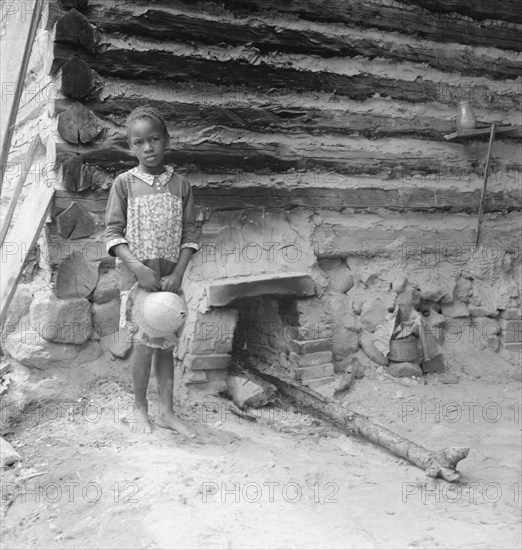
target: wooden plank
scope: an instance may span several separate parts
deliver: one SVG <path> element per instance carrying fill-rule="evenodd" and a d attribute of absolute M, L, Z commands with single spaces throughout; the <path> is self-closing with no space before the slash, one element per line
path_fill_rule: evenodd
<path fill-rule="evenodd" d="M 0 55 L 0 81 L 2 85 L 2 115 L 0 121 L 0 194 L 4 177 L 18 110 L 25 82 L 25 78 L 32 48 L 42 13 L 43 0 L 36 0 L 32 17 L 20 16 L 25 13 L 15 1 L 11 4 L 15 11 L 6 10 L 6 21 L 5 34 L 2 41 L 2 48 L 9 47 L 9 55 Z"/>
<path fill-rule="evenodd" d="M 458 139 L 473 138 L 490 135 L 490 127 L 486 128 L 478 128 L 452 133 L 444 136 L 445 139 L 449 141 Z M 496 127 L 496 134 L 502 134 L 506 137 L 511 137 L 518 138 L 522 136 L 522 126 L 518 125 L 508 125 Z"/>
<path fill-rule="evenodd" d="M 40 177 L 31 188 L 30 193 L 23 204 L 12 232 L 13 238 L 3 243 L 1 250 L 2 274 L 0 281 L 0 324 L 5 322 L 9 306 L 13 297 L 26 260 L 35 245 L 49 211 L 54 193 L 54 186 L 44 177 Z"/>
<path fill-rule="evenodd" d="M 382 208 L 409 211 L 440 211 L 476 213 L 480 202 L 480 190 L 464 191 L 457 187 L 448 189 L 433 187 L 427 184 L 410 189 L 390 189 L 350 186 L 343 188 L 301 187 L 297 184 L 285 187 L 261 186 L 241 187 L 222 184 L 216 187 L 192 185 L 197 208 L 209 208 L 217 211 L 259 208 L 272 209 L 309 208 L 339 210 L 347 208 L 363 209 Z M 109 192 L 100 190 L 93 192 L 76 193 L 57 189 L 52 214 L 53 218 L 69 206 L 72 201 L 77 201 L 92 213 L 104 214 Z M 489 193 L 485 205 L 485 212 L 506 211 L 510 212 L 522 209 L 522 197 L 519 190 Z"/>
<path fill-rule="evenodd" d="M 27 151 L 22 164 L 21 165 L 21 172 L 16 183 L 2 226 L 0 234 L 0 246 L 3 244 L 11 223 L 12 218 L 18 202 L 28 172 L 32 166 L 35 154 L 38 147 L 41 143 L 40 137 L 37 135 L 31 143 Z"/>

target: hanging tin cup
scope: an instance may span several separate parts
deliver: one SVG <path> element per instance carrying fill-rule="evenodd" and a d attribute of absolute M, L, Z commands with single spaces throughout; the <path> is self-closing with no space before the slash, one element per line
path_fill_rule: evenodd
<path fill-rule="evenodd" d="M 458 132 L 475 128 L 477 122 L 471 105 L 469 101 L 466 100 L 458 102 L 457 113 L 456 127 Z"/>

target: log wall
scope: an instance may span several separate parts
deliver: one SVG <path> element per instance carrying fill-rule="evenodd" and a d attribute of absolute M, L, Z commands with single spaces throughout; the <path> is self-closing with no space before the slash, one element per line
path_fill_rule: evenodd
<path fill-rule="evenodd" d="M 182 0 L 49 0 L 48 28 L 55 39 L 46 63 L 57 95 L 48 105 L 55 128 L 56 165 L 61 167 L 62 188 L 58 190 L 47 235 L 50 247 L 77 244 L 98 251 L 95 260 L 110 268 L 102 241 L 105 205 L 113 176 L 135 165 L 126 143 L 124 119 L 137 106 L 150 103 L 164 114 L 172 140 L 167 159 L 190 179 L 195 193 L 204 249 L 195 256 L 187 275 L 187 296 L 194 296 L 192 305 L 204 311 L 204 283 L 212 278 L 286 271 L 321 272 L 326 277 L 325 262 L 341 261 L 354 268 L 355 292 L 375 281 L 380 290 L 392 284 L 389 274 L 407 276 L 431 305 L 453 294 L 457 280 L 464 272 L 484 281 L 503 278 L 488 315 L 520 305 L 520 211 L 522 207 L 521 172 L 522 16 L 516 0 L 428 1 L 420 0 L 290 0 L 282 3 L 269 0 L 191 2 Z M 455 131 L 456 105 L 462 99 L 471 101 L 480 126 L 513 124 L 512 131 L 497 135 L 493 148 L 485 211 L 481 261 L 443 256 L 429 266 L 420 252 L 451 244 L 468 251 L 474 240 L 488 138 L 447 141 L 444 136 Z M 194 334 L 182 341 L 182 350 L 193 352 Z M 52 268 L 59 268 L 65 252 L 51 258 Z M 493 257 L 483 252 L 493 245 L 500 251 Z M 446 288 L 434 292 L 430 277 Z"/>

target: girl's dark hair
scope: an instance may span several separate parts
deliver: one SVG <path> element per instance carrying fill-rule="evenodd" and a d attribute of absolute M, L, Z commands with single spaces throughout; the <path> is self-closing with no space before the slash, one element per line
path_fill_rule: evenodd
<path fill-rule="evenodd" d="M 148 105 L 144 105 L 133 110 L 128 116 L 126 120 L 125 125 L 127 129 L 127 134 L 130 138 L 130 127 L 133 122 L 140 119 L 148 118 L 156 122 L 161 126 L 166 137 L 170 137 L 169 136 L 168 130 L 165 122 L 163 118 L 157 110 L 152 107 Z"/>

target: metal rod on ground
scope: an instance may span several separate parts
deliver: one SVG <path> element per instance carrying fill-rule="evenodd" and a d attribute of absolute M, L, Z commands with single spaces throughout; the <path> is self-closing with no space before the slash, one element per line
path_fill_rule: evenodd
<path fill-rule="evenodd" d="M 476 239 L 475 243 L 475 247 L 477 247 L 479 242 L 482 219 L 484 211 L 485 203 L 485 199 L 487 186 L 487 182 L 489 171 L 491 152 L 496 130 L 494 122 L 491 126 L 490 137 L 487 156 L 484 174 L 483 186 L 482 191 L 479 210 Z"/>

